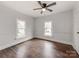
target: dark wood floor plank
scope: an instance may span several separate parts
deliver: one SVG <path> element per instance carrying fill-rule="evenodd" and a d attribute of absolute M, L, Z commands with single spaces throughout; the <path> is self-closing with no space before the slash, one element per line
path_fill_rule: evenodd
<path fill-rule="evenodd" d="M 78 58 L 79 57 L 77 53 L 71 45 L 64 44 L 56 42 L 48 41 L 36 38 L 33 38 L 33 39 L 22 43 L 11 47 L 0 51 L 0 58 Z"/>

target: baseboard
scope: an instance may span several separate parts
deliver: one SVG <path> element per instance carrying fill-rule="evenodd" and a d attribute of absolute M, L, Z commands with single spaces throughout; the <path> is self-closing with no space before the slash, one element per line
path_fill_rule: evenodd
<path fill-rule="evenodd" d="M 38 36 L 34 37 L 37 38 L 42 38 L 43 39 L 52 41 L 61 43 L 71 45 L 73 44 L 68 42 L 62 41 L 60 41 L 53 38 L 49 38 Z"/>
<path fill-rule="evenodd" d="M 72 46 L 79 56 L 79 52 L 77 51 L 75 46 L 73 44 Z"/>
<path fill-rule="evenodd" d="M 21 40 L 16 41 L 18 40 L 15 41 L 15 42 L 8 44 L 4 46 L 0 46 L 0 50 L 2 50 L 10 47 L 18 44 L 31 39 L 34 37 L 27 37 L 29 38 L 25 38 Z"/>

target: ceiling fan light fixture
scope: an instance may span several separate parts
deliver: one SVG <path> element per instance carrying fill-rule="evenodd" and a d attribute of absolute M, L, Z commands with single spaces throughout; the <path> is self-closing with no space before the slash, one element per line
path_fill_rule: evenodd
<path fill-rule="evenodd" d="M 43 7 L 42 11 L 46 11 L 45 7 L 44 9 Z"/>

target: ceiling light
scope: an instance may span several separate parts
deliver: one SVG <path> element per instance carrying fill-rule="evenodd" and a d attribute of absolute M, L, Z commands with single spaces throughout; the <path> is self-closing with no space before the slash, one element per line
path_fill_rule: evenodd
<path fill-rule="evenodd" d="M 44 9 L 43 7 L 42 11 L 46 11 L 45 7 Z"/>

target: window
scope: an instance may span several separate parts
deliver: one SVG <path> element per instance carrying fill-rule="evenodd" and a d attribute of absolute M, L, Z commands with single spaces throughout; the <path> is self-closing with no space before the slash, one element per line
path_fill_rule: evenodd
<path fill-rule="evenodd" d="M 45 27 L 44 31 L 44 35 L 47 36 L 51 36 L 52 34 L 51 29 L 52 31 L 52 22 L 50 21 L 44 23 L 44 29 Z"/>
<path fill-rule="evenodd" d="M 25 21 L 21 20 L 17 20 L 17 37 L 15 38 L 21 38 L 25 37 Z"/>

